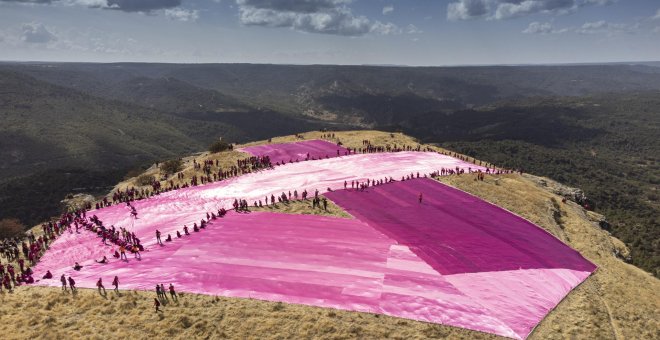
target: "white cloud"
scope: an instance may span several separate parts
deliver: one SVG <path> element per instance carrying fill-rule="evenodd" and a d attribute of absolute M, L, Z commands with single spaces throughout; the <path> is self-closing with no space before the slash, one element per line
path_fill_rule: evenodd
<path fill-rule="evenodd" d="M 94 8 L 107 8 L 108 4 L 107 0 L 63 0 L 64 3 L 68 5 L 77 5 Z"/>
<path fill-rule="evenodd" d="M 525 30 L 523 30 L 523 33 L 530 34 L 548 34 L 553 33 L 554 29 L 552 24 L 547 22 L 545 23 L 535 22 L 531 22 Z"/>
<path fill-rule="evenodd" d="M 170 9 L 165 9 L 164 12 L 165 16 L 173 20 L 183 21 L 184 22 L 188 22 L 188 21 L 192 22 L 196 21 L 199 17 L 199 10 L 191 10 L 180 8 L 172 8 Z"/>
<path fill-rule="evenodd" d="M 447 18 L 450 20 L 463 20 L 479 18 L 485 17 L 490 11 L 490 2 L 483 0 L 460 0 L 460 1 L 448 4 L 447 11 Z"/>
<path fill-rule="evenodd" d="M 397 26 L 392 23 L 387 23 L 375 22 L 372 26 L 371 24 L 370 32 L 379 34 L 384 35 L 399 34 L 401 33 L 401 29 Z"/>
<path fill-rule="evenodd" d="M 262 0 L 236 0 L 239 7 L 239 19 L 242 24 L 249 25 L 272 27 L 286 27 L 303 32 L 355 36 L 361 36 L 369 33 L 380 34 L 395 34 L 401 31 L 395 24 L 371 20 L 364 16 L 353 14 L 350 8 L 346 6 L 351 0 L 309 0 L 305 1 L 287 0 L 280 1 Z"/>
<path fill-rule="evenodd" d="M 388 5 L 388 6 L 383 7 L 382 12 L 383 15 L 387 15 L 394 11 L 394 7 L 392 5 Z"/>
<path fill-rule="evenodd" d="M 526 29 L 522 31 L 522 33 L 529 34 L 557 34 L 570 32 L 584 35 L 599 34 L 605 34 L 611 36 L 619 34 L 635 34 L 647 29 L 639 21 L 631 24 L 621 23 L 613 23 L 602 20 L 599 21 L 587 22 L 582 25 L 577 27 L 555 28 L 553 24 L 549 22 L 531 22 Z"/>
<path fill-rule="evenodd" d="M 656 12 L 656 14 L 651 18 L 654 20 L 660 20 L 660 10 L 659 8 Z"/>
<path fill-rule="evenodd" d="M 549 22 L 542 23 L 540 22 L 531 22 L 526 29 L 522 31 L 522 33 L 529 34 L 540 34 L 544 35 L 549 34 L 559 34 L 568 32 L 572 29 L 568 28 L 564 28 L 560 29 L 555 28 L 553 24 Z"/>
<path fill-rule="evenodd" d="M 594 5 L 605 5 L 617 0 L 454 0 L 454 2 L 449 3 L 447 9 L 447 18 L 450 20 L 459 20 L 478 19 L 482 18 L 499 20 L 512 18 L 539 13 L 564 13 L 577 10 L 582 7 Z"/>
<path fill-rule="evenodd" d="M 57 40 L 57 37 L 53 34 L 41 23 L 31 22 L 33 23 L 24 23 L 21 27 L 22 31 L 21 40 L 27 43 L 33 43 L 42 44 Z"/>
<path fill-rule="evenodd" d="M 613 34 L 624 33 L 633 34 L 638 32 L 640 28 L 640 23 L 630 24 L 612 23 L 602 20 L 598 21 L 592 22 L 587 22 L 579 28 L 575 29 L 575 33 L 586 34 L 601 34 L 603 33 L 612 35 Z"/>
<path fill-rule="evenodd" d="M 406 28 L 406 33 L 409 34 L 419 34 L 423 33 L 423 31 L 419 29 L 419 28 L 412 24 L 409 24 Z"/>

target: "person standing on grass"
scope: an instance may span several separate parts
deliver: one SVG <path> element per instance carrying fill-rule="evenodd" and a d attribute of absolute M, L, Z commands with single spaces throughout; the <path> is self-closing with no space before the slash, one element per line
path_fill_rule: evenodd
<path fill-rule="evenodd" d="M 160 293 L 163 294 L 163 298 L 167 299 L 167 291 L 165 289 L 165 284 L 164 286 L 161 282 L 160 287 Z"/>
<path fill-rule="evenodd" d="M 161 304 L 160 303 L 158 299 L 156 298 L 154 298 L 154 303 L 155 311 L 158 312 L 160 311 L 159 308 Z"/>
<path fill-rule="evenodd" d="M 72 291 L 72 292 L 76 291 L 75 282 L 73 278 L 71 277 L 69 277 L 68 280 L 69 285 Z"/>
<path fill-rule="evenodd" d="M 63 291 L 67 291 L 67 281 L 64 274 L 63 273 L 60 279 L 62 284 L 62 289 Z"/>
<path fill-rule="evenodd" d="M 7 273 L 5 273 L 2 283 L 7 291 L 11 292 L 12 290 L 11 279 L 10 281 L 9 274 Z"/>
<path fill-rule="evenodd" d="M 114 289 L 115 292 L 118 292 L 118 287 L 119 281 L 118 276 L 115 276 L 113 280 L 112 284 L 115 288 Z"/>
<path fill-rule="evenodd" d="M 107 294 L 106 291 L 105 287 L 104 287 L 102 282 L 102 278 L 99 278 L 99 279 L 96 284 L 100 295 L 105 295 Z M 103 290 L 103 294 L 101 294 L 101 290 Z"/>
<path fill-rule="evenodd" d="M 170 295 L 171 295 L 173 300 L 177 300 L 178 298 L 173 285 L 170 282 L 169 289 Z"/>

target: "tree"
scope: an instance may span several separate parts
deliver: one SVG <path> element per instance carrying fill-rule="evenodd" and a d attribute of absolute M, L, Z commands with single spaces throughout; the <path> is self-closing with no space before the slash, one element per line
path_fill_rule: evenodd
<path fill-rule="evenodd" d="M 13 218 L 6 218 L 1 220 L 0 221 L 0 239 L 4 239 L 9 238 L 22 236 L 24 232 L 25 228 L 23 224 L 17 219 Z"/>
<path fill-rule="evenodd" d="M 161 164 L 160 168 L 162 172 L 166 174 L 167 175 L 171 175 L 181 170 L 182 164 L 181 165 L 181 160 L 177 159 L 173 160 L 169 160 Z"/>
<path fill-rule="evenodd" d="M 144 174 L 137 177 L 136 182 L 137 185 L 140 186 L 144 186 L 153 184 L 155 181 L 155 177 L 151 175 Z"/>
<path fill-rule="evenodd" d="M 217 140 L 210 145 L 209 150 L 212 153 L 216 153 L 228 150 L 232 150 L 233 149 L 232 145 L 228 143 L 221 140 Z"/>

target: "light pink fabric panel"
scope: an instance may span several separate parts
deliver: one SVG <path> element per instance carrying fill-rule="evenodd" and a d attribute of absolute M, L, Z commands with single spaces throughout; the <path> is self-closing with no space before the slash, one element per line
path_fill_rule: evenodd
<path fill-rule="evenodd" d="M 322 140 L 311 140 L 291 143 L 277 144 L 269 144 L 246 147 L 238 150 L 249 153 L 255 156 L 268 156 L 273 164 L 280 163 L 286 163 L 300 161 L 304 161 L 309 154 L 309 159 L 322 159 L 335 157 L 345 155 L 347 149 L 330 142 Z"/>

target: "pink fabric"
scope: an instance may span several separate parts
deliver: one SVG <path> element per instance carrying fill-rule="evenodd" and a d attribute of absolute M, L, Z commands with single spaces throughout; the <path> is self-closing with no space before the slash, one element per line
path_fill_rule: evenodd
<path fill-rule="evenodd" d="M 152 289 L 157 283 L 172 284 L 181 291 L 263 299 L 385 314 L 467 328 L 515 338 L 524 338 L 532 327 L 572 288 L 587 277 L 593 267 L 573 251 L 529 223 L 462 192 L 448 190 L 436 183 L 420 179 L 380 186 L 363 192 L 337 191 L 328 194 L 359 218 L 351 219 L 265 213 L 230 213 L 199 232 L 192 232 L 192 224 L 221 207 L 229 208 L 234 198 L 245 198 L 250 203 L 271 194 L 307 189 L 312 197 L 315 190 L 342 189 L 345 181 L 373 179 L 430 173 L 444 168 L 479 168 L 474 165 L 435 153 L 417 152 L 354 155 L 290 164 L 224 181 L 165 193 L 147 200 L 134 202 L 140 218 L 134 221 L 127 206 L 120 205 L 93 211 L 107 226 L 125 227 L 136 234 L 146 247 L 141 260 L 118 261 L 111 257 L 114 246 L 105 246 L 92 232 L 66 233 L 54 242 L 35 268 L 35 279 L 50 270 L 56 278 L 39 281 L 39 285 L 59 286 L 59 275 L 73 276 L 79 287 L 94 288 L 100 276 L 108 288 L 114 276 L 119 276 L 121 289 Z M 160 246 L 155 243 L 155 229 L 161 230 L 163 242 L 169 232 L 175 241 Z M 416 194 L 425 189 L 425 202 L 416 214 Z M 185 224 L 192 235 L 177 239 L 174 233 Z M 382 224 L 379 215 L 388 216 L 405 226 Z M 94 263 L 104 255 L 111 261 L 105 265 Z M 79 273 L 71 268 L 75 261 L 84 266 Z M 404 231 L 413 227 L 422 237 Z M 418 214 L 425 224 L 413 217 Z M 469 215 L 486 214 L 484 218 Z"/>
<path fill-rule="evenodd" d="M 269 156 L 272 164 L 281 163 L 286 163 L 305 160 L 309 154 L 310 159 L 320 159 L 336 157 L 345 155 L 347 149 L 330 142 L 322 140 L 311 140 L 291 143 L 277 144 L 270 144 L 246 147 L 238 150 L 249 153 L 255 156 Z"/>
<path fill-rule="evenodd" d="M 528 221 L 476 197 L 429 179 L 416 179 L 408 181 L 393 183 L 362 191 L 344 190 L 329 193 L 325 195 L 357 218 L 410 248 L 416 255 L 427 263 L 455 288 L 488 310 L 488 314 L 502 321 L 519 337 L 524 338 L 566 294 L 590 275 L 597 268 L 579 254 L 545 231 Z M 419 193 L 424 199 L 419 204 Z"/>
<path fill-rule="evenodd" d="M 461 292 L 404 246 L 358 220 L 304 215 L 294 215 L 257 212 L 246 214 L 231 211 L 225 218 L 216 220 L 204 229 L 160 246 L 154 246 L 142 253 L 142 260 L 135 259 L 129 254 L 129 261 L 116 260 L 110 256 L 112 246 L 104 246 L 93 233 L 85 231 L 80 234 L 64 234 L 45 255 L 35 271 L 40 275 L 47 267 L 56 276 L 50 280 L 39 280 L 38 285 L 59 286 L 59 275 L 73 276 L 78 287 L 96 288 L 96 282 L 101 276 L 107 289 L 116 274 L 119 278 L 121 289 L 153 289 L 156 284 L 173 284 L 178 291 L 270 300 L 384 314 L 468 328 L 512 337 L 516 334 L 503 322 L 490 315 L 488 311 L 467 295 Z M 99 260 L 105 254 L 110 260 L 110 264 L 98 264 L 93 259 L 85 260 L 85 252 Z M 82 271 L 74 271 L 69 263 L 70 258 L 83 265 Z"/>
<path fill-rule="evenodd" d="M 370 188 L 365 193 L 358 190 L 336 191 L 325 195 L 348 212 L 399 242 L 408 246 L 442 275 L 477 272 L 545 268 L 564 268 L 591 272 L 595 267 L 577 252 L 532 223 L 476 197 L 430 179 L 417 179 Z M 418 199 L 420 192 L 424 197 L 420 204 Z"/>

